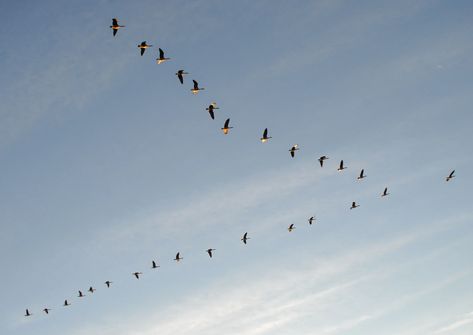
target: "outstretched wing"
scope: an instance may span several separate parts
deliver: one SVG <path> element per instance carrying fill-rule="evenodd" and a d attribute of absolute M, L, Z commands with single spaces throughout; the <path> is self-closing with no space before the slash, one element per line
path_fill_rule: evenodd
<path fill-rule="evenodd" d="M 112 21 L 112 26 L 118 26 L 118 20 L 115 18 L 113 18 Z"/>
<path fill-rule="evenodd" d="M 164 58 L 164 52 L 160 47 L 159 49 L 159 58 L 162 59 Z"/>
<path fill-rule="evenodd" d="M 194 80 L 193 79 L 194 90 L 198 90 L 199 89 L 198 86 L 198 82 Z"/>

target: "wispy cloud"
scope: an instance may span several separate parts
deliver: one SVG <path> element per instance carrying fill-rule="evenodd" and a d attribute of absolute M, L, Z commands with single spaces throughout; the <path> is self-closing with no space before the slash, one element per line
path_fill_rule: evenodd
<path fill-rule="evenodd" d="M 449 332 L 465 326 L 469 324 L 473 323 L 473 312 L 472 312 L 461 315 L 456 321 L 455 321 L 434 331 L 433 334 L 440 334 Z"/>

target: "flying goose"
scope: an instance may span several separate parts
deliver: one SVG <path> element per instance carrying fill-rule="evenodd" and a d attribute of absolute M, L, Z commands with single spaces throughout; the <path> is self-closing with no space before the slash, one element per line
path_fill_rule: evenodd
<path fill-rule="evenodd" d="M 264 143 L 268 141 L 268 140 L 272 138 L 273 137 L 268 137 L 268 128 L 265 128 L 264 133 L 263 131 L 263 135 L 260 139 L 262 143 Z"/>
<path fill-rule="evenodd" d="M 24 316 L 27 317 L 31 316 L 32 314 L 32 312 L 31 314 L 27 308 Z"/>
<path fill-rule="evenodd" d="M 44 308 L 43 311 L 45 314 L 49 314 L 49 311 L 52 309 L 48 308 Z"/>
<path fill-rule="evenodd" d="M 105 283 L 107 287 L 108 288 L 109 288 L 112 282 L 110 281 L 106 281 Z"/>
<path fill-rule="evenodd" d="M 136 278 L 137 279 L 141 278 L 138 276 L 142 275 L 142 272 L 133 272 L 135 273 L 132 273 Z"/>
<path fill-rule="evenodd" d="M 186 75 L 190 73 L 183 71 L 185 70 L 178 70 L 178 72 L 176 74 L 181 84 L 183 84 L 183 79 L 184 75 Z"/>
<path fill-rule="evenodd" d="M 194 80 L 193 81 L 193 89 L 191 89 L 191 91 L 195 96 L 199 91 L 204 90 L 206 89 L 204 88 L 199 88 L 198 86 L 198 82 Z"/>
<path fill-rule="evenodd" d="M 208 248 L 210 249 L 207 249 L 206 251 L 208 254 L 211 259 L 213 255 L 212 252 L 216 250 L 217 249 Z"/>
<path fill-rule="evenodd" d="M 147 45 L 146 41 L 142 41 L 144 42 L 140 42 L 142 43 L 138 45 L 138 48 L 140 48 L 141 55 L 142 57 L 146 49 L 152 47 L 152 45 Z"/>
<path fill-rule="evenodd" d="M 291 225 L 287 228 L 289 232 L 292 232 L 295 228 L 294 224 L 289 224 Z"/>
<path fill-rule="evenodd" d="M 67 300 L 67 298 L 64 302 L 63 306 L 70 306 L 71 305 Z"/>
<path fill-rule="evenodd" d="M 386 186 L 381 196 L 384 197 L 388 195 L 389 195 L 388 190 L 388 189 Z"/>
<path fill-rule="evenodd" d="M 246 231 L 241 239 L 245 245 L 246 243 L 247 245 L 247 240 L 251 238 L 248 237 L 248 233 Z"/>
<path fill-rule="evenodd" d="M 180 257 L 180 253 L 179 251 L 176 255 L 174 260 L 177 262 L 178 262 L 184 258 L 182 257 Z"/>
<path fill-rule="evenodd" d="M 152 262 L 152 269 L 155 269 L 160 267 L 159 264 L 158 266 L 154 260 Z"/>
<path fill-rule="evenodd" d="M 230 128 L 231 129 L 234 127 L 229 127 L 230 118 L 229 118 L 225 121 L 224 126 L 225 127 L 221 128 L 221 129 L 225 135 L 228 134 Z"/>
<path fill-rule="evenodd" d="M 95 289 L 94 289 L 91 285 L 88 290 L 88 292 L 93 293 L 97 290 Z"/>
<path fill-rule="evenodd" d="M 366 175 L 364 175 L 364 169 L 362 169 L 359 176 L 358 175 L 357 179 L 360 180 L 366 177 Z"/>
<path fill-rule="evenodd" d="M 450 175 L 446 177 L 446 181 L 448 182 L 449 181 L 456 176 L 454 175 L 455 171 L 456 170 L 454 170 L 449 174 Z"/>
<path fill-rule="evenodd" d="M 341 171 L 347 168 L 347 167 L 344 166 L 344 163 L 342 159 L 340 162 L 339 168 L 336 170 Z"/>
<path fill-rule="evenodd" d="M 216 102 L 212 102 L 206 109 L 209 113 L 211 118 L 214 119 L 214 111 L 215 109 L 219 109 L 219 107 L 217 107 Z"/>
<path fill-rule="evenodd" d="M 353 201 L 351 206 L 350 209 L 354 209 L 360 206 L 358 204 L 357 205 L 355 201 Z"/>
<path fill-rule="evenodd" d="M 299 148 L 298 144 L 294 144 L 291 149 L 289 149 L 291 157 L 294 158 L 295 154 L 295 151 L 299 150 Z"/>
<path fill-rule="evenodd" d="M 316 217 L 312 216 L 308 219 L 309 225 L 313 225 L 312 224 L 315 220 L 315 218 Z"/>
<path fill-rule="evenodd" d="M 160 47 L 159 50 L 159 56 L 156 60 L 158 65 L 159 64 L 160 64 L 166 61 L 171 59 L 172 58 L 168 58 L 164 57 L 164 52 Z"/>
<path fill-rule="evenodd" d="M 111 28 L 113 32 L 113 36 L 115 36 L 117 32 L 120 29 L 118 28 L 122 28 L 126 26 L 119 25 L 118 22 L 117 18 L 113 18 L 112 21 L 112 25 L 109 27 Z"/>
<path fill-rule="evenodd" d="M 86 296 L 82 293 L 83 292 L 79 290 L 78 293 L 78 297 L 82 298 Z"/>
<path fill-rule="evenodd" d="M 321 167 L 323 167 L 323 163 L 325 159 L 326 160 L 330 158 L 324 155 L 322 156 L 318 159 L 318 160 L 320 164 Z"/>

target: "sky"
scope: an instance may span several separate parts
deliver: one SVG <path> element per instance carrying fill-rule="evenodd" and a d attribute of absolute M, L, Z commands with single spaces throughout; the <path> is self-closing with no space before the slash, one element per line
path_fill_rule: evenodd
<path fill-rule="evenodd" d="M 473 96 L 473 5 L 468 1 L 221 1 L 211 0 L 179 1 L 45 1 L 0 1 L 0 69 L 0 265 L 0 334 L 44 335 L 259 334 L 468 335 L 473 333 L 473 213 L 471 205 L 473 136 L 471 130 Z M 109 27 L 114 16 L 124 26 L 114 38 Z M 142 40 L 154 45 L 141 58 L 137 46 Z M 160 46 L 171 60 L 159 65 L 155 61 Z M 214 100 L 219 107 L 212 121 L 205 109 Z M 181 68 L 190 73 L 181 86 L 174 73 Z M 193 96 L 191 80 L 196 79 L 205 90 Z M 234 128 L 225 136 L 220 129 L 227 117 Z M 265 127 L 269 129 L 270 141 L 262 144 L 259 140 Z M 301 148 L 292 159 L 288 151 L 296 142 Z M 323 155 L 330 157 L 321 169 L 316 159 Z M 336 171 L 341 158 L 348 168 L 342 172 Z M 454 168 L 456 177 L 447 183 L 444 179 Z M 246 246 L 239 240 L 246 231 L 250 238 Z M 362 168 L 368 177 L 361 181 L 356 178 Z M 151 270 L 151 260 L 157 261 L 161 268 Z M 180 262 L 172 261 L 178 251 L 184 259 Z M 306 219 L 316 215 L 316 223 L 310 226 Z M 212 260 L 204 251 L 215 247 Z M 98 289 L 92 294 L 85 292 L 90 285 Z M 49 316 L 41 312 L 44 307 L 52 308 Z M 352 200 L 361 206 L 350 211 Z M 138 281 L 131 273 L 144 272 Z M 389 197 L 379 196 L 387 186 Z M 24 318 L 26 307 L 34 315 Z M 104 284 L 107 279 L 113 282 L 108 290 Z M 77 298 L 80 289 L 87 297 Z M 72 304 L 63 308 L 65 298 Z"/>

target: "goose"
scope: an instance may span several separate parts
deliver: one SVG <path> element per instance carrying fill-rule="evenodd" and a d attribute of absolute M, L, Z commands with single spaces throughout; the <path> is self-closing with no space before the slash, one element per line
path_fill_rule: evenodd
<path fill-rule="evenodd" d="M 138 45 L 138 49 L 139 47 L 140 49 L 141 56 L 143 56 L 144 52 L 147 50 L 145 49 L 152 47 L 152 45 L 147 45 L 146 41 L 142 41 L 144 42 L 140 42 L 142 43 Z"/>
<path fill-rule="evenodd" d="M 309 225 L 313 225 L 312 224 L 315 220 L 315 218 L 316 217 L 312 216 L 308 219 Z"/>
<path fill-rule="evenodd" d="M 318 159 L 318 160 L 320 164 L 321 167 L 323 167 L 323 162 L 328 159 L 330 158 L 324 155 L 322 156 Z"/>
<path fill-rule="evenodd" d="M 233 128 L 234 127 L 229 127 L 230 118 L 229 118 L 225 121 L 224 126 L 225 127 L 221 128 L 221 129 L 225 135 L 228 134 L 229 130 Z"/>
<path fill-rule="evenodd" d="M 291 157 L 294 158 L 295 156 L 295 151 L 299 150 L 299 148 L 298 144 L 294 144 L 291 149 L 289 149 Z"/>
<path fill-rule="evenodd" d="M 246 243 L 247 245 L 247 240 L 251 238 L 248 237 L 248 233 L 246 231 L 241 239 L 245 245 Z"/>
<path fill-rule="evenodd" d="M 199 88 L 198 86 L 198 82 L 194 80 L 193 81 L 193 89 L 191 89 L 191 91 L 195 96 L 199 91 L 204 90 L 206 89 L 204 88 Z"/>
<path fill-rule="evenodd" d="M 354 209 L 360 206 L 357 204 L 355 204 L 357 203 L 353 201 L 351 206 L 350 209 Z"/>
<path fill-rule="evenodd" d="M 294 224 L 289 224 L 291 225 L 287 228 L 289 232 L 292 232 L 295 228 Z"/>
<path fill-rule="evenodd" d="M 64 302 L 63 306 L 70 306 L 71 305 L 67 300 L 67 298 Z"/>
<path fill-rule="evenodd" d="M 115 36 L 118 30 L 121 28 L 126 27 L 118 24 L 118 20 L 117 18 L 113 18 L 112 21 L 112 25 L 109 27 L 111 28 L 113 32 L 113 36 Z"/>
<path fill-rule="evenodd" d="M 154 260 L 152 262 L 152 269 L 155 269 L 160 267 L 159 264 L 158 266 Z"/>
<path fill-rule="evenodd" d="M 91 285 L 88 290 L 88 292 L 93 293 L 97 290 L 95 289 L 94 289 Z"/>
<path fill-rule="evenodd" d="M 206 109 L 209 113 L 211 118 L 214 119 L 214 111 L 215 109 L 219 109 L 219 107 L 217 107 L 216 102 L 212 102 Z"/>
<path fill-rule="evenodd" d="M 52 309 L 48 308 L 44 308 L 43 311 L 45 314 L 49 314 L 49 311 Z"/>
<path fill-rule="evenodd" d="M 108 289 L 109 287 L 110 289 L 110 286 L 112 282 L 110 281 L 106 281 L 105 283 Z"/>
<path fill-rule="evenodd" d="M 211 259 L 213 255 L 212 252 L 216 250 L 217 249 L 208 248 L 210 249 L 207 249 L 206 251 L 208 254 Z"/>
<path fill-rule="evenodd" d="M 166 61 L 171 59 L 172 58 L 168 58 L 164 57 L 164 52 L 160 47 L 159 50 L 159 56 L 156 60 L 158 65 L 159 64 L 160 64 Z"/>
<path fill-rule="evenodd" d="M 142 272 L 133 272 L 135 273 L 132 273 L 136 278 L 137 279 L 141 278 L 138 276 L 142 275 Z"/>
<path fill-rule="evenodd" d="M 27 317 L 31 316 L 32 314 L 32 312 L 31 314 L 27 308 L 24 316 Z"/>
<path fill-rule="evenodd" d="M 359 176 L 358 175 L 357 179 L 360 180 L 366 177 L 366 175 L 364 175 L 364 169 L 362 169 Z"/>
<path fill-rule="evenodd" d="M 456 176 L 454 175 L 455 171 L 456 170 L 454 170 L 449 174 L 450 175 L 446 177 L 446 181 L 448 182 L 449 181 Z"/>
<path fill-rule="evenodd" d="M 344 166 L 344 163 L 342 159 L 340 162 L 339 168 L 336 170 L 341 171 L 347 168 L 347 167 Z"/>
<path fill-rule="evenodd" d="M 181 84 L 183 84 L 183 79 L 184 75 L 186 75 L 190 73 L 183 71 L 185 70 L 178 70 L 178 72 L 176 74 Z"/>
<path fill-rule="evenodd" d="M 174 260 L 177 262 L 181 261 L 183 258 L 184 257 L 180 257 L 180 253 L 179 251 L 176 255 Z"/>
<path fill-rule="evenodd" d="M 268 137 L 268 128 L 265 128 L 264 133 L 263 131 L 263 135 L 260 139 L 262 143 L 264 143 L 268 141 L 268 140 L 272 138 L 273 137 Z"/>
<path fill-rule="evenodd" d="M 386 186 L 381 196 L 384 197 L 388 195 L 389 195 L 388 190 L 388 189 Z"/>
<path fill-rule="evenodd" d="M 82 298 L 86 296 L 82 293 L 83 292 L 79 290 L 78 293 L 78 297 Z"/>

